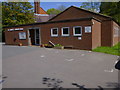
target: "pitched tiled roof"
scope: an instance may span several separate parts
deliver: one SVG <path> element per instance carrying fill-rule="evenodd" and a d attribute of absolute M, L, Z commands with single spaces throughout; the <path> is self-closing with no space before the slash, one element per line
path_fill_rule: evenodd
<path fill-rule="evenodd" d="M 98 13 L 84 9 L 78 8 L 80 7 L 72 6 L 70 7 L 67 8 L 67 9 L 53 17 L 54 18 L 52 18 L 47 21 L 50 21 L 54 19 L 58 16 L 65 12 L 66 11 L 71 8 L 75 8 L 79 10 L 85 11 L 89 13 L 93 13 L 92 14 L 100 16 L 106 18 L 108 20 L 112 20 L 118 24 L 120 27 L 120 25 L 115 19 L 110 16 L 104 15 L 100 13 Z"/>
<path fill-rule="evenodd" d="M 41 6 L 39 10 L 41 10 L 38 12 L 41 12 L 37 14 L 47 14 L 47 13 Z"/>
<path fill-rule="evenodd" d="M 75 8 L 79 10 L 85 11 L 89 13 L 95 14 L 106 18 L 110 18 L 111 19 L 113 17 L 108 16 L 98 13 L 90 11 L 85 9 L 81 9 L 81 8 L 74 6 L 70 6 L 72 7 L 69 7 L 65 10 L 62 12 L 58 14 L 54 17 L 49 20 L 50 21 L 54 19 L 58 16 L 65 12 L 66 11 L 71 8 Z"/>

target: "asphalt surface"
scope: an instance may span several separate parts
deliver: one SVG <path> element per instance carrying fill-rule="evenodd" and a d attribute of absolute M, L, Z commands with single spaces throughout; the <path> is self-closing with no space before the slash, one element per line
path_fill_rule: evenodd
<path fill-rule="evenodd" d="M 56 83 L 59 85 L 64 88 L 77 88 L 74 86 L 70 84 L 73 83 L 77 83 L 81 85 L 85 85 L 86 88 L 95 88 L 98 86 L 100 86 L 104 88 L 114 88 L 117 86 L 118 82 L 118 72 L 114 67 L 116 60 L 117 62 L 118 56 L 100 53 L 88 51 L 80 50 L 68 50 L 52 49 L 48 48 L 32 47 L 27 47 L 7 46 L 3 46 L 2 49 L 2 64 L 4 80 L 3 84 L 3 88 L 48 88 L 48 86 L 53 87 L 49 85 L 47 85 L 52 83 L 52 85 L 55 84 L 58 79 L 64 81 L 61 83 Z M 47 82 L 47 84 L 43 84 L 43 77 L 47 77 L 50 78 Z"/>

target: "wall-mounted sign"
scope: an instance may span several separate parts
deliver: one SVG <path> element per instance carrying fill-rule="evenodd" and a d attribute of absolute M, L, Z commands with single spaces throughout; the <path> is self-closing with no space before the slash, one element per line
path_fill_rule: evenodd
<path fill-rule="evenodd" d="M 23 28 L 17 28 L 13 29 L 8 29 L 8 31 L 16 31 L 23 30 Z"/>
<path fill-rule="evenodd" d="M 17 30 L 20 31 L 18 30 L 23 30 L 23 28 L 15 28 L 16 32 Z"/>
<path fill-rule="evenodd" d="M 86 26 L 85 29 L 85 33 L 91 33 L 91 26 Z"/>
<path fill-rule="evenodd" d="M 26 32 L 20 32 L 19 35 L 19 39 L 26 39 Z"/>
<path fill-rule="evenodd" d="M 8 31 L 14 31 L 14 29 L 8 29 Z"/>

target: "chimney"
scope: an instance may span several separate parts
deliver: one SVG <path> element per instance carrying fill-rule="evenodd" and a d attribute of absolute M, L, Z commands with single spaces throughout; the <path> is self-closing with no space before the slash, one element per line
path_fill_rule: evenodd
<path fill-rule="evenodd" d="M 38 0 L 34 0 L 34 13 L 36 14 L 40 14 L 40 1 Z"/>

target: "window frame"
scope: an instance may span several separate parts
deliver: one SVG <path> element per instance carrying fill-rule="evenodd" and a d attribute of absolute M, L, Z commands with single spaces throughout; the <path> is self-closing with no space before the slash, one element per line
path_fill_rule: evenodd
<path fill-rule="evenodd" d="M 58 28 L 51 28 L 51 37 L 57 37 L 58 35 Z M 53 29 L 57 29 L 57 34 L 53 34 Z"/>
<path fill-rule="evenodd" d="M 74 26 L 73 29 L 73 35 L 76 36 L 82 36 L 82 26 Z M 75 34 L 75 28 L 76 28 L 79 27 L 81 28 L 81 34 Z"/>
<path fill-rule="evenodd" d="M 70 36 L 70 34 L 69 27 L 62 27 L 61 30 L 61 35 L 64 36 Z M 63 30 L 64 28 L 68 28 L 68 34 L 63 34 Z"/>

